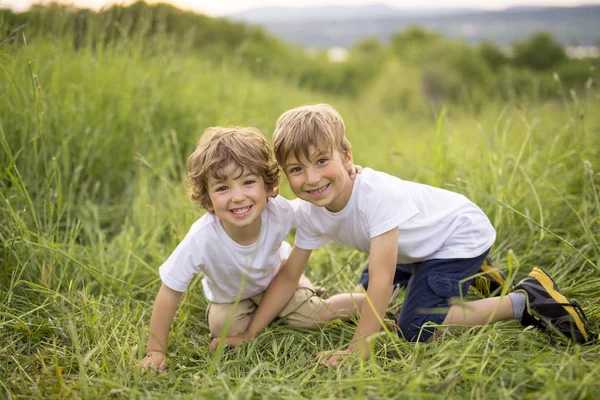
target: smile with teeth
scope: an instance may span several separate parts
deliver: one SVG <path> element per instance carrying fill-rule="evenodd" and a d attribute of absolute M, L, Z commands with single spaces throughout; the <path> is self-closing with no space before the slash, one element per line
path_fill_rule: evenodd
<path fill-rule="evenodd" d="M 237 215 L 241 215 L 246 214 L 250 210 L 252 206 L 246 206 L 244 207 L 232 209 L 230 210 L 233 214 Z"/>
<path fill-rule="evenodd" d="M 328 184 L 320 188 L 313 190 L 308 190 L 309 193 L 314 196 L 320 195 L 322 193 L 330 186 L 330 183 L 328 183 Z"/>

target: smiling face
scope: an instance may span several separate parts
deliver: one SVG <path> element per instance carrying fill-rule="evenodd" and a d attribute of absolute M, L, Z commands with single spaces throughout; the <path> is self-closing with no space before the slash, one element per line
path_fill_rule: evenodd
<path fill-rule="evenodd" d="M 240 244 L 247 245 L 255 242 L 260 235 L 261 223 L 261 215 L 267 204 L 267 198 L 270 194 L 266 188 L 263 178 L 259 175 L 246 168 L 242 168 L 231 162 L 222 172 L 222 179 L 209 175 L 208 179 L 208 192 L 214 213 L 220 220 L 225 231 L 232 239 Z"/>
<path fill-rule="evenodd" d="M 284 169 L 291 188 L 295 195 L 299 198 L 321 207 L 326 207 L 329 211 L 336 212 L 341 211 L 349 201 L 354 181 L 349 178 L 348 169 L 353 168 L 351 151 L 345 156 L 338 151 L 323 145 L 315 146 L 310 145 L 308 149 L 308 157 L 300 154 L 298 159 L 293 153 L 286 158 Z"/>

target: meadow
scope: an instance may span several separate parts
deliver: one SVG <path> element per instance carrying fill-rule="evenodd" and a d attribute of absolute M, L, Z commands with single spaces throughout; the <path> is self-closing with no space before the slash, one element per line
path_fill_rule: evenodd
<path fill-rule="evenodd" d="M 158 375 L 142 373 L 136 365 L 143 356 L 152 304 L 160 283 L 158 268 L 202 212 L 185 196 L 186 159 L 204 128 L 217 125 L 255 125 L 270 139 L 276 119 L 284 110 L 307 103 L 329 102 L 344 116 L 356 163 L 402 177 L 464 193 L 488 214 L 499 236 L 490 256 L 496 265 L 517 282 L 536 264 L 550 272 L 566 295 L 580 302 L 596 332 L 600 332 L 600 95 L 596 82 L 574 92 L 555 77 L 556 98 L 487 102 L 475 108 L 456 104 L 427 105 L 416 111 L 386 110 L 362 96 L 346 97 L 301 89 L 280 77 L 261 78 L 233 59 L 211 60 L 171 49 L 168 41 L 149 52 L 134 39 L 109 46 L 73 48 L 71 41 L 55 36 L 28 41 L 25 34 L 17 39 L 0 47 L 0 337 L 0 398 L 229 398 L 233 399 L 326 398 L 493 398 L 600 399 L 600 345 L 549 344 L 545 333 L 510 322 L 446 333 L 432 344 L 410 344 L 389 331 L 379 334 L 370 359 L 349 358 L 336 368 L 323 368 L 313 360 L 318 351 L 345 347 L 352 338 L 353 324 L 331 322 L 313 331 L 294 329 L 274 323 L 254 340 L 233 350 L 209 351 L 210 340 L 204 314 L 206 303 L 197 278 L 183 298 L 170 335 L 168 372 Z M 351 290 L 368 260 L 365 256 L 342 246 L 332 245 L 313 253 L 306 275 L 331 294 Z M 290 199 L 292 193 L 284 182 L 281 193 Z M 402 294 L 394 306 L 401 306 Z"/>

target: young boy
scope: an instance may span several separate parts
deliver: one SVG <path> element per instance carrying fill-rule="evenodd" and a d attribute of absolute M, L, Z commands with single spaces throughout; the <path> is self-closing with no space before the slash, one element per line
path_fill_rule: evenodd
<path fill-rule="evenodd" d="M 165 355 L 169 330 L 182 292 L 186 291 L 194 275 L 203 271 L 202 287 L 208 300 L 207 319 L 211 335 L 218 338 L 226 328 L 229 335 L 246 331 L 263 293 L 281 266 L 286 263 L 298 271 L 308 260 L 297 257 L 302 253 L 290 254 L 291 246 L 283 240 L 294 224 L 294 213 L 289 201 L 278 195 L 279 170 L 270 145 L 258 130 L 251 128 L 228 128 L 214 127 L 206 130 L 188 161 L 191 199 L 209 212 L 195 222 L 186 236 L 159 270 L 162 283 L 154 304 L 147 345 L 147 356 L 140 362 L 143 368 L 162 371 L 166 368 L 167 360 Z M 324 300 L 315 296 L 312 284 L 305 276 L 299 276 L 288 298 L 278 306 L 281 310 L 278 314 L 289 325 L 309 327 L 333 318 L 347 319 L 356 313 L 364 297 L 360 295 L 340 294 Z"/>
<path fill-rule="evenodd" d="M 347 350 L 327 354 L 322 361 L 333 364 L 355 349 L 361 355 L 368 354 L 368 338 L 380 330 L 393 284 L 406 283 L 406 295 L 398 317 L 399 334 L 410 341 L 426 341 L 434 338 L 439 325 L 478 325 L 510 319 L 520 319 L 523 325 L 533 325 L 547 330 L 552 329 L 580 343 L 592 341 L 592 333 L 585 324 L 585 318 L 579 306 L 570 302 L 561 294 L 552 279 L 537 267 L 507 295 L 451 305 L 449 299 L 465 294 L 474 275 L 479 272 L 495 239 L 495 231 L 482 210 L 461 194 L 407 181 L 367 168 L 352 181 L 344 173 L 352 162 L 351 146 L 345 136 L 344 121 L 330 105 L 321 104 L 288 110 L 277 121 L 274 136 L 274 149 L 277 160 L 284 170 L 292 190 L 298 198 L 296 217 L 298 224 L 294 249 L 308 259 L 310 252 L 333 241 L 349 245 L 370 255 L 368 273 L 363 273 L 360 284 L 367 288 L 367 298 L 362 307 L 354 338 Z M 288 297 L 287 293 L 302 273 L 302 267 L 295 270 L 287 266 L 281 269 L 265 295 L 264 305 L 260 307 L 243 338 L 252 337 L 275 316 Z M 228 342 L 236 344 L 240 338 L 230 338 Z"/>

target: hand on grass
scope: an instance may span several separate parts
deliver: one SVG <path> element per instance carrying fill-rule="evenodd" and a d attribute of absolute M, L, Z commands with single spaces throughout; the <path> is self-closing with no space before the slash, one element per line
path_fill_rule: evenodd
<path fill-rule="evenodd" d="M 318 353 L 315 359 L 321 366 L 328 367 L 333 366 L 333 367 L 337 366 L 339 362 L 350 355 L 352 355 L 360 357 L 365 358 L 369 356 L 370 352 L 363 342 L 361 347 L 357 347 L 356 343 L 352 343 L 346 350 L 335 350 L 323 351 Z"/>
<path fill-rule="evenodd" d="M 346 350 L 328 351 L 323 351 L 318 353 L 315 359 L 321 366 L 328 367 L 332 366 L 333 367 L 337 366 L 340 361 L 345 358 L 352 354 L 353 354 L 353 350 L 347 349 Z"/>
<path fill-rule="evenodd" d="M 210 345 L 210 349 L 214 352 L 217 348 L 220 342 L 223 342 L 226 347 L 232 348 L 237 346 L 243 342 L 252 338 L 252 335 L 245 332 L 246 333 L 239 334 L 221 339 L 222 338 L 217 338 L 213 339 Z"/>
<path fill-rule="evenodd" d="M 159 351 L 151 351 L 147 353 L 144 359 L 140 361 L 140 367 L 144 370 L 148 371 L 152 373 L 156 373 L 165 372 L 167 365 L 167 359 L 165 354 Z"/>

